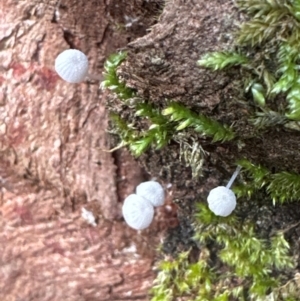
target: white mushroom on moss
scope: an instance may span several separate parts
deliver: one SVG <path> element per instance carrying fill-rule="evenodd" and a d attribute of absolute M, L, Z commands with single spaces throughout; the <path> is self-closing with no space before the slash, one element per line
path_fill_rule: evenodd
<path fill-rule="evenodd" d="M 164 190 L 163 188 L 158 182 L 154 181 L 147 181 L 140 184 L 136 187 L 136 194 L 142 197 L 147 200 L 155 207 L 161 206 L 164 204 L 165 198 Z"/>
<path fill-rule="evenodd" d="M 134 194 L 130 194 L 125 200 L 122 209 L 122 213 L 126 223 L 132 228 L 136 230 L 142 230 L 150 226 L 154 216 L 154 208 L 152 204 L 141 196 Z"/>
<path fill-rule="evenodd" d="M 69 49 L 64 51 L 58 55 L 55 61 L 55 69 L 59 76 L 66 81 L 70 83 L 80 83 L 85 79 L 88 74 L 88 60 L 86 55 L 82 52 L 78 50 L 74 49 Z"/>
<path fill-rule="evenodd" d="M 232 176 L 226 187 L 224 186 L 219 186 L 211 190 L 209 194 L 207 199 L 209 207 L 209 208 L 214 214 L 219 216 L 226 217 L 230 215 L 235 208 L 236 206 L 236 197 L 234 193 L 230 188 L 241 169 L 241 166 L 238 166 L 236 170 Z"/>

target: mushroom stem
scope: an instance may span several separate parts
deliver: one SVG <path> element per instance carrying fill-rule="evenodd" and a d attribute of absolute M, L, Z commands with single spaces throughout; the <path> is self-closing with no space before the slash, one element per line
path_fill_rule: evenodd
<path fill-rule="evenodd" d="M 239 165 L 238 165 L 235 171 L 229 181 L 226 187 L 226 188 L 230 189 L 230 188 L 238 175 L 242 167 Z"/>

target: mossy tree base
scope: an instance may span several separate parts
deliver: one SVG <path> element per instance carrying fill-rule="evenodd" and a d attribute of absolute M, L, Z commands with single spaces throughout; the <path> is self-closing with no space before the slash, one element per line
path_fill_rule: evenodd
<path fill-rule="evenodd" d="M 150 174 L 167 183 L 171 183 L 174 194 L 174 201 L 178 204 L 181 223 L 178 229 L 168 236 L 165 242 L 165 251 L 175 253 L 196 246 L 190 238 L 192 234 L 191 227 L 196 202 L 206 200 L 209 191 L 217 186 L 226 184 L 234 170 L 239 159 L 245 158 L 256 165 L 261 164 L 272 174 L 286 172 L 300 174 L 299 127 L 298 122 L 290 123 L 288 127 L 283 124 L 276 114 L 271 116 L 269 126 L 257 127 L 251 121 L 259 109 L 251 93 L 245 93 L 245 83 L 252 79 L 246 71 L 238 67 L 234 67 L 225 71 L 214 72 L 197 66 L 197 60 L 206 53 L 218 51 L 235 51 L 237 47 L 235 43 L 236 21 L 243 22 L 247 17 L 240 13 L 232 1 L 214 0 L 210 1 L 200 0 L 191 1 L 176 0 L 166 1 L 166 5 L 157 25 L 154 26 L 149 34 L 129 44 L 126 61 L 118 68 L 118 77 L 136 93 L 125 102 L 116 96 L 110 96 L 108 107 L 113 113 L 118 114 L 133 130 L 144 131 L 153 125 L 151 118 L 139 118 L 136 113 L 138 102 L 145 102 L 160 112 L 168 108 L 171 102 L 178 102 L 196 114 L 205 116 L 233 129 L 235 137 L 226 141 L 213 142 L 213 137 L 197 132 L 195 128 L 189 127 L 172 133 L 167 145 L 159 149 L 151 147 L 137 159 Z M 271 233 L 281 230 L 286 230 L 285 235 L 292 247 L 292 251 L 298 263 L 298 243 L 300 207 L 296 200 L 274 206 L 266 188 L 252 194 L 251 199 L 243 198 L 238 199 L 237 215 L 253 222 L 261 238 L 269 238 Z M 288 105 L 283 97 L 279 96 L 269 105 L 272 110 L 280 113 L 283 108 Z M 264 49 L 245 47 L 245 53 L 256 62 L 263 53 Z M 201 149 L 199 160 L 192 160 L 193 152 L 188 153 L 188 145 L 192 149 Z M 240 182 L 251 185 L 245 173 L 240 176 Z M 196 164 L 201 165 L 201 172 L 194 173 Z"/>

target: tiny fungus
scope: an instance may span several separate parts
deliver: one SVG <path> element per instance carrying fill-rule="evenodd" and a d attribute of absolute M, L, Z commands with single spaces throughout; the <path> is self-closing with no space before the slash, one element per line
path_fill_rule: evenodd
<path fill-rule="evenodd" d="M 224 186 L 219 186 L 211 190 L 208 196 L 207 200 L 209 205 L 209 209 L 216 215 L 224 217 L 229 216 L 235 208 L 236 206 L 236 197 L 234 193 L 230 188 L 241 169 L 241 166 L 238 166 L 228 183 L 226 187 Z"/>
<path fill-rule="evenodd" d="M 88 60 L 86 55 L 82 52 L 78 50 L 74 49 L 69 49 L 64 51 L 58 55 L 55 61 L 55 69 L 59 76 L 66 81 L 70 83 L 79 83 L 83 81 L 88 74 Z"/>
<path fill-rule="evenodd" d="M 162 206 L 164 203 L 165 196 L 163 187 L 157 182 L 155 181 L 147 181 L 138 185 L 136 189 L 136 193 L 137 195 L 142 197 L 147 200 L 155 207 Z"/>
<path fill-rule="evenodd" d="M 122 213 L 125 220 L 128 225 L 132 228 L 136 230 L 142 230 L 150 226 L 154 216 L 154 208 L 152 204 L 141 196 L 134 194 L 130 194 L 125 200 L 122 209 Z"/>

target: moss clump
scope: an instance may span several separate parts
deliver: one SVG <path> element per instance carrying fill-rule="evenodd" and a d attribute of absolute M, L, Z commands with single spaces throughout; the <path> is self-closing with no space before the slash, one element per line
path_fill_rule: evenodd
<path fill-rule="evenodd" d="M 111 118 L 114 123 L 113 132 L 119 136 L 121 140 L 118 147 L 128 146 L 133 155 L 137 157 L 144 153 L 151 146 L 157 150 L 167 145 L 172 138 L 175 141 L 181 140 L 181 136 L 176 135 L 177 132 L 183 131 L 187 128 L 193 128 L 195 132 L 204 137 L 212 137 L 212 142 L 223 141 L 227 141 L 232 140 L 235 136 L 233 131 L 228 125 L 223 125 L 215 120 L 202 114 L 196 114 L 181 104 L 170 102 L 164 109 L 156 108 L 143 100 L 136 98 L 133 90 L 126 87 L 124 83 L 119 80 L 117 73 L 117 67 L 123 62 L 127 54 L 122 52 L 109 57 L 105 64 L 105 69 L 104 80 L 101 85 L 103 89 L 108 89 L 117 95 L 118 99 L 122 101 L 124 106 L 126 106 L 135 112 L 134 115 L 139 122 L 139 124 L 143 124 L 144 129 L 136 129 L 134 122 L 130 124 L 125 121 L 122 117 L 114 112 L 114 109 L 111 110 Z"/>
<path fill-rule="evenodd" d="M 197 114 L 193 112 L 184 106 L 173 102 L 168 105 L 168 107 L 163 110 L 162 115 L 169 116 L 170 120 L 180 124 L 176 125 L 176 130 L 180 131 L 188 127 L 193 127 L 197 133 L 204 136 L 213 137 L 212 142 L 223 141 L 227 141 L 232 140 L 235 136 L 233 130 L 229 126 L 221 124 L 215 120 L 201 114 Z"/>
<path fill-rule="evenodd" d="M 220 70 L 234 66 L 246 64 L 250 63 L 249 62 L 248 58 L 246 56 L 238 54 L 239 53 L 229 52 L 214 52 L 212 53 L 208 53 L 206 54 L 197 62 L 199 66 L 209 68 L 215 71 Z"/>
<path fill-rule="evenodd" d="M 254 225 L 235 216 L 224 218 L 215 216 L 204 204 L 198 204 L 194 226 L 196 234 L 194 238 L 200 249 L 200 256 L 192 261 L 190 252 L 183 252 L 175 259 L 162 261 L 159 265 L 159 272 L 154 284 L 151 301 L 167 301 L 176 300 L 180 297 L 184 297 L 191 301 L 252 300 L 280 300 L 281 284 L 287 280 L 282 271 L 288 272 L 294 266 L 293 259 L 289 254 L 289 245 L 285 239 L 283 233 L 279 231 L 268 240 L 260 238 L 256 232 Z M 296 295 L 289 294 L 290 300 L 295 300 Z"/>
<path fill-rule="evenodd" d="M 243 172 L 246 177 L 244 184 L 235 186 L 233 190 L 234 190 L 238 197 L 246 197 L 250 198 L 253 194 L 255 192 L 262 189 L 265 189 L 266 193 L 269 194 L 274 204 L 278 202 L 282 203 L 286 201 L 294 201 L 300 199 L 300 175 L 292 173 L 286 171 L 278 173 L 272 173 L 267 169 L 260 165 L 256 165 L 245 159 L 243 159 L 238 161 L 238 164 L 243 167 Z"/>
<path fill-rule="evenodd" d="M 150 146 L 155 147 L 157 150 L 163 147 L 169 142 L 172 131 L 167 119 L 156 110 L 147 104 L 140 104 L 136 106 L 137 111 L 136 111 L 135 115 L 140 118 L 144 118 L 151 123 L 148 128 L 142 131 L 138 131 L 133 124 L 128 124 L 118 115 L 114 113 L 111 113 L 111 118 L 114 123 L 114 133 L 118 135 L 122 140 L 117 148 L 124 146 L 128 146 L 132 154 L 137 157 L 144 153 Z"/>
<path fill-rule="evenodd" d="M 239 65 L 251 72 L 251 79 L 250 84 L 254 101 L 260 106 L 264 108 L 266 104 L 265 99 L 271 102 L 275 98 L 284 96 L 286 101 L 284 115 L 287 119 L 300 121 L 300 90 L 299 69 L 300 55 L 299 51 L 300 45 L 300 5 L 298 0 L 268 1 L 270 0 L 237 0 L 238 7 L 250 17 L 250 20 L 242 24 L 237 35 L 237 43 L 238 53 L 232 52 L 215 52 L 206 54 L 198 61 L 199 65 L 215 70 L 219 70 L 228 67 Z M 262 111 L 267 117 L 270 111 L 266 108 Z M 248 52 L 252 53 L 252 58 L 246 56 Z M 252 52 L 258 50 L 257 51 L 260 55 Z M 262 120 L 258 123 L 262 126 Z"/>
<path fill-rule="evenodd" d="M 125 84 L 119 80 L 119 78 L 117 74 L 117 67 L 126 59 L 127 53 L 125 52 L 120 52 L 115 54 L 110 55 L 108 59 L 105 61 L 104 68 L 105 71 L 103 75 L 104 79 L 101 84 L 102 89 L 108 89 L 113 92 L 117 94 L 120 99 L 126 100 L 133 97 L 135 92 L 131 89 L 127 88 Z"/>

